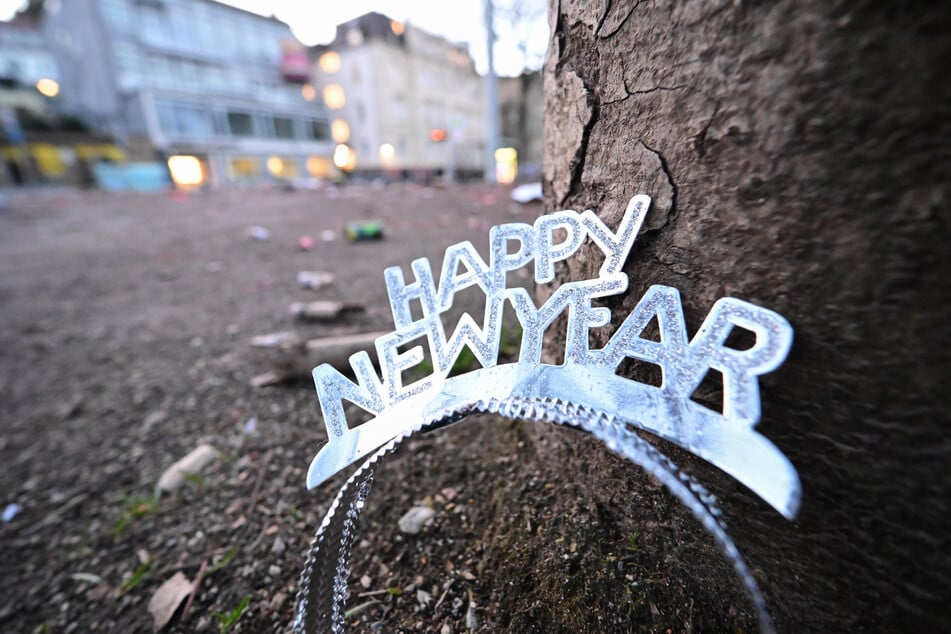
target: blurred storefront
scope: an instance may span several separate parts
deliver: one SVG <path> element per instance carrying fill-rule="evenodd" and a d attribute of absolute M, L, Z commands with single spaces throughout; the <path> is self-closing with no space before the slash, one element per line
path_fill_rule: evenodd
<path fill-rule="evenodd" d="M 97 131 L 115 138 L 130 161 L 149 161 L 161 163 L 179 186 L 191 187 L 324 177 L 333 152 L 328 113 L 308 81 L 307 56 L 285 23 L 208 0 L 71 0 L 46 4 L 41 27 L 61 71 L 60 107 L 77 115 Z M 174 157 L 191 157 L 194 161 L 170 161 Z M 197 172 L 189 166 L 201 165 Z"/>

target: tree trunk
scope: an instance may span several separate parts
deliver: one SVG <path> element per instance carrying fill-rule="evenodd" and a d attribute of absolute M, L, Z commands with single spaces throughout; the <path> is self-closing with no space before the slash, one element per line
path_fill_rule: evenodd
<path fill-rule="evenodd" d="M 947 628 L 951 598 L 951 487 L 949 483 L 949 337 L 944 315 L 951 304 L 951 186 L 951 11 L 947 4 L 928 13 L 904 3 L 698 1 L 666 4 L 609 0 L 588 3 L 551 0 L 552 40 L 546 65 L 545 209 L 593 209 L 613 227 L 633 194 L 648 193 L 654 202 L 624 270 L 632 280 L 626 296 L 607 301 L 616 327 L 652 283 L 680 288 L 688 327 L 692 334 L 716 299 L 732 295 L 783 314 L 796 329 L 792 353 L 779 370 L 760 379 L 764 414 L 757 428 L 788 456 L 802 477 L 803 503 L 798 519 L 788 522 L 727 476 L 687 454 L 674 455 L 718 495 L 732 533 L 762 585 L 778 631 L 935 631 Z M 537 430 L 548 460 L 584 477 L 605 512 L 598 530 L 605 534 L 639 508 L 656 508 L 665 495 L 627 464 L 561 430 Z M 666 545 L 643 524 L 640 542 L 664 551 L 684 591 L 667 595 L 670 601 L 691 601 L 691 612 L 719 600 L 722 588 L 705 586 L 713 560 L 686 561 L 681 542 Z M 563 281 L 596 277 L 601 261 L 588 244 L 582 254 L 561 265 L 556 282 L 538 290 L 542 298 Z M 545 343 L 551 361 L 564 349 L 564 336 L 555 329 Z M 678 541 L 708 542 L 699 525 L 688 522 Z M 734 617 L 714 614 L 702 629 L 726 629 Z M 674 615 L 678 606 L 657 604 L 650 612 Z M 698 622 L 686 617 L 667 621 L 686 628 Z"/>

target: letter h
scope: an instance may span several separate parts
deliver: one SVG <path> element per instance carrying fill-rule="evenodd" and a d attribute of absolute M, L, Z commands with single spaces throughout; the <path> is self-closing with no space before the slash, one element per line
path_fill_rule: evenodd
<path fill-rule="evenodd" d="M 388 267 L 384 274 L 396 331 L 405 328 L 414 322 L 409 303 L 414 300 L 419 300 L 421 306 L 423 319 L 437 314 L 436 301 L 436 290 L 430 264 L 427 258 L 420 258 L 413 261 L 411 266 L 416 278 L 416 282 L 406 285 L 402 270 L 399 266 Z"/>

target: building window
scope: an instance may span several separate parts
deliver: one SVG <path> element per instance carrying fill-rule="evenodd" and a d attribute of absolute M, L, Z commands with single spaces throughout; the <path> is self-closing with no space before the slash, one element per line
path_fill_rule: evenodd
<path fill-rule="evenodd" d="M 309 127 L 308 134 L 309 138 L 321 141 L 327 140 L 331 137 L 329 124 L 323 120 L 311 120 Z"/>
<path fill-rule="evenodd" d="M 244 137 L 253 136 L 254 132 L 252 117 L 249 113 L 229 111 L 227 114 L 228 126 L 231 134 L 235 136 L 240 136 Z"/>
<path fill-rule="evenodd" d="M 324 102 L 327 108 L 334 110 L 338 110 L 344 107 L 346 103 L 346 96 L 343 87 L 336 83 L 332 83 L 325 86 L 322 93 Z"/>
<path fill-rule="evenodd" d="M 204 138 L 216 134 L 211 114 L 207 109 L 199 106 L 172 102 L 156 101 L 156 109 L 160 127 L 163 133 L 173 136 L 182 136 L 194 138 Z"/>
<path fill-rule="evenodd" d="M 228 136 L 230 131 L 229 128 L 229 123 L 225 112 L 221 110 L 215 110 L 212 114 L 214 130 L 217 136 Z"/>
<path fill-rule="evenodd" d="M 402 95 L 397 93 L 394 97 L 392 104 L 392 113 L 396 119 L 402 121 L 407 118 L 407 108 Z"/>
<path fill-rule="evenodd" d="M 228 165 L 228 172 L 230 180 L 241 180 L 253 178 L 259 174 L 261 170 L 261 163 L 260 158 L 244 156 L 229 158 Z"/>
<path fill-rule="evenodd" d="M 156 102 L 155 106 L 158 119 L 159 127 L 164 134 L 175 134 L 177 131 L 177 125 L 175 119 L 174 107 L 171 104 L 163 102 Z"/>
<path fill-rule="evenodd" d="M 339 71 L 341 67 L 341 57 L 336 51 L 329 51 L 321 55 L 318 61 L 318 65 L 321 71 L 327 74 L 333 74 Z"/>
<path fill-rule="evenodd" d="M 128 31 L 131 25 L 131 18 L 128 7 L 122 1 L 114 0 L 106 0 L 101 6 L 104 17 L 111 27 L 119 31 Z"/>
<path fill-rule="evenodd" d="M 210 114 L 206 109 L 195 106 L 179 105 L 175 107 L 176 122 L 178 130 L 182 135 L 201 138 L 212 136 L 214 132 Z"/>
<path fill-rule="evenodd" d="M 291 139 L 295 138 L 293 120 L 286 117 L 278 117 L 280 116 L 274 118 L 274 125 L 276 136 L 282 139 Z"/>
<path fill-rule="evenodd" d="M 331 166 L 332 167 L 331 161 L 323 157 L 312 156 L 307 159 L 306 164 L 307 171 L 309 175 L 315 178 L 329 178 L 332 174 Z"/>
<path fill-rule="evenodd" d="M 268 171 L 271 175 L 278 179 L 287 180 L 296 178 L 299 174 L 298 167 L 298 162 L 296 158 L 284 156 L 272 156 L 267 159 L 266 163 Z"/>

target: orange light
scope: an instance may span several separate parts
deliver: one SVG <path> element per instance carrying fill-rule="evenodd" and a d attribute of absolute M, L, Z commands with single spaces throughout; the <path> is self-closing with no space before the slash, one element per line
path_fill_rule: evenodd
<path fill-rule="evenodd" d="M 345 90 L 338 84 L 327 84 L 323 90 L 323 98 L 326 106 L 332 110 L 339 110 L 345 105 L 346 101 Z"/>
<path fill-rule="evenodd" d="M 357 161 L 355 152 L 351 148 L 344 144 L 340 144 L 335 147 L 333 157 L 333 161 L 336 166 L 341 169 L 348 172 L 353 170 L 356 166 Z"/>
<path fill-rule="evenodd" d="M 306 165 L 308 173 L 313 177 L 318 178 L 328 178 L 331 174 L 331 163 L 327 158 L 312 156 L 307 159 Z"/>
<path fill-rule="evenodd" d="M 201 161 L 196 156 L 180 155 L 176 155 L 168 158 L 167 163 L 172 179 L 177 185 L 187 187 L 200 185 L 205 181 L 205 176 Z"/>
<path fill-rule="evenodd" d="M 343 119 L 335 119 L 331 124 L 331 133 L 333 140 L 337 143 L 345 143 L 349 140 L 350 134 L 350 129 L 348 123 Z"/>
<path fill-rule="evenodd" d="M 395 161 L 396 153 L 395 147 L 389 143 L 384 143 L 379 148 L 379 156 L 384 166 L 389 167 L 393 165 Z"/>
<path fill-rule="evenodd" d="M 514 148 L 508 147 L 495 149 L 494 156 L 496 163 L 496 181 L 501 184 L 511 184 L 515 179 L 517 175 L 517 152 Z"/>
<path fill-rule="evenodd" d="M 280 157 L 272 156 L 268 158 L 266 163 L 268 171 L 274 176 L 279 176 L 283 172 L 284 166 L 284 161 Z"/>
<path fill-rule="evenodd" d="M 429 136 L 430 140 L 437 143 L 446 141 L 449 135 L 447 130 L 442 128 L 438 128 L 430 130 Z"/>
<path fill-rule="evenodd" d="M 329 51 L 321 55 L 318 61 L 318 66 L 324 73 L 333 74 L 339 71 L 341 67 L 341 57 L 336 51 Z"/>
<path fill-rule="evenodd" d="M 396 20 L 392 20 L 390 26 L 392 31 L 395 35 L 399 36 L 403 34 L 405 30 L 405 26 L 403 23 Z"/>
<path fill-rule="evenodd" d="M 47 97 L 52 98 L 58 95 L 60 91 L 60 87 L 57 81 L 47 78 L 41 78 L 36 83 L 36 89 L 42 94 Z"/>
<path fill-rule="evenodd" d="M 316 97 L 316 90 L 313 85 L 309 84 L 304 84 L 301 88 L 301 94 L 304 99 L 308 101 L 313 101 Z"/>

